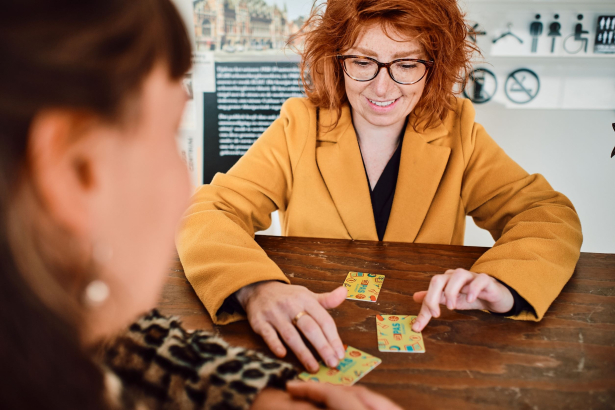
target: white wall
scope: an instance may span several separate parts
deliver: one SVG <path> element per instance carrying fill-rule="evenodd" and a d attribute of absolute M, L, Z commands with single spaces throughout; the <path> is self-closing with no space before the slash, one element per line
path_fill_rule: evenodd
<path fill-rule="evenodd" d="M 471 23 L 478 22 L 487 35 L 477 37 L 486 62 L 478 65 L 490 69 L 498 78 L 498 89 L 493 100 L 483 105 L 476 105 L 477 122 L 481 123 L 502 148 L 528 172 L 543 174 L 554 188 L 569 197 L 579 213 L 584 233 L 583 252 L 615 253 L 615 168 L 615 158 L 611 159 L 610 154 L 615 144 L 615 134 L 611 125 L 615 120 L 615 54 L 597 54 L 592 51 L 599 15 L 615 15 L 615 0 L 460 0 Z M 520 105 L 509 102 L 503 91 L 506 75 L 518 68 L 531 68 L 541 77 L 541 89 L 535 100 L 528 104 Z M 563 49 L 562 42 L 572 32 L 579 13 L 584 15 L 582 22 L 584 29 L 591 32 L 584 36 L 589 39 L 588 51 L 570 55 Z M 493 241 L 489 234 L 481 230 L 468 218 L 466 234 L 466 245 L 493 246 Z M 529 25 L 539 13 L 544 26 L 536 54 L 530 52 Z M 550 51 L 551 39 L 548 35 L 549 26 L 558 13 L 562 37 L 557 38 L 554 53 Z M 492 40 L 504 31 L 508 23 L 512 23 L 512 30 L 524 40 L 523 45 L 511 38 L 493 44 Z"/>
<path fill-rule="evenodd" d="M 587 252 L 615 253 L 615 158 L 610 158 L 611 152 L 615 146 L 615 136 L 611 124 L 615 122 L 615 111 L 547 110 L 509 110 L 476 105 L 477 119 L 504 150 L 528 172 L 543 174 L 554 188 L 568 196 L 577 209 L 583 227 L 584 239 L 582 251 Z M 468 218 L 466 237 L 466 245 L 492 246 L 493 242 L 489 234 L 476 227 L 472 220 Z"/>

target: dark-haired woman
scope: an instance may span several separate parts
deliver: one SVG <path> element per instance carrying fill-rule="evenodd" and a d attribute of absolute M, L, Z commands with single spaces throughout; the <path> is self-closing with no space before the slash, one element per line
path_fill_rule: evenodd
<path fill-rule="evenodd" d="M 223 324 L 245 317 L 279 357 L 286 353 L 281 338 L 310 370 L 316 368 L 316 361 L 301 339 L 300 332 L 312 343 L 326 363 L 335 367 L 343 351 L 335 324 L 326 309 L 339 305 L 346 297 L 343 287 L 327 294 L 316 294 L 293 284 L 252 239 L 254 232 L 269 227 L 271 212 L 279 210 L 283 235 L 328 238 L 463 245 L 466 216 L 470 216 L 496 240 L 495 246 L 478 259 L 469 271 L 455 267 L 432 277 L 428 290 L 414 294 L 414 300 L 423 303 L 413 330 L 421 331 L 432 317 L 439 317 L 441 304 L 450 309 L 482 309 L 517 319 L 540 320 L 572 274 L 579 256 L 582 237 L 580 222 L 572 204 L 565 196 L 555 191 L 540 174 L 530 175 L 505 154 L 475 120 L 471 102 L 453 96 L 454 85 L 465 77 L 475 47 L 467 38 L 468 28 L 455 0 L 330 0 L 315 8 L 299 34 L 304 39 L 301 67 L 307 98 L 287 100 L 279 117 L 227 174 L 219 174 L 195 194 L 178 238 L 178 249 L 185 272 L 215 322 Z"/>
<path fill-rule="evenodd" d="M 185 167 L 177 154 L 175 136 L 186 98 L 180 82 L 190 65 L 190 47 L 181 19 L 169 0 L 100 0 L 78 1 L 10 0 L 0 3 L 0 289 L 0 408 L 5 409 L 226 409 L 314 409 L 317 402 L 333 409 L 399 408 L 387 400 L 367 390 L 293 382 L 285 386 L 296 374 L 292 366 L 245 349 L 230 346 L 214 335 L 200 331 L 186 332 L 177 320 L 152 311 L 124 329 L 140 315 L 155 306 L 173 250 L 174 229 L 187 201 L 189 186 Z"/>

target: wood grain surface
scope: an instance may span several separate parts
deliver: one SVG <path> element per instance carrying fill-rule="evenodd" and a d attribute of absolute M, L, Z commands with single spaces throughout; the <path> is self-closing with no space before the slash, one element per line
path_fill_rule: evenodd
<path fill-rule="evenodd" d="M 257 241 L 292 281 L 315 292 L 328 292 L 341 285 L 350 270 L 387 275 L 377 303 L 347 300 L 338 308 L 330 311 L 337 324 L 343 342 L 381 358 L 383 363 L 359 382 L 364 385 L 389 397 L 406 409 L 602 409 L 615 408 L 615 254 L 582 254 L 573 276 L 541 322 L 521 322 L 498 317 L 479 311 L 449 311 L 443 306 L 441 317 L 432 320 L 423 333 L 426 349 L 424 354 L 387 353 L 377 351 L 376 314 L 418 314 L 420 306 L 411 299 L 414 292 L 427 289 L 431 277 L 450 268 L 468 268 L 488 248 L 300 238 L 257 236 Z M 251 330 L 247 320 L 224 326 L 215 326 L 185 278 L 178 260 L 170 273 L 159 307 L 162 312 L 180 316 L 188 329 L 203 328 L 217 332 L 230 342 L 271 354 L 262 340 Z M 295 357 L 288 355 L 287 360 L 300 367 Z"/>

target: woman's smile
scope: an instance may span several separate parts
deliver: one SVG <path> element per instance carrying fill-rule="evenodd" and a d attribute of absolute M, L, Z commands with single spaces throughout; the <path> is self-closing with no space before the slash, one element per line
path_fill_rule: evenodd
<path fill-rule="evenodd" d="M 372 99 L 366 96 L 365 99 L 372 110 L 376 113 L 388 113 L 392 111 L 398 104 L 397 104 L 401 97 L 399 97 L 392 99 L 385 99 L 387 100 L 379 99 Z"/>

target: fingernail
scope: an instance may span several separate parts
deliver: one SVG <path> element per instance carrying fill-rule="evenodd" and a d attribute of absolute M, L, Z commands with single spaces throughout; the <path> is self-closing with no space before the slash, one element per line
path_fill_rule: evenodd
<path fill-rule="evenodd" d="M 337 352 L 338 359 L 341 360 L 345 357 L 345 351 L 343 349 L 339 349 Z"/>
<path fill-rule="evenodd" d="M 468 302 L 473 302 L 474 296 L 472 293 L 469 293 L 467 299 Z"/>
<path fill-rule="evenodd" d="M 317 364 L 313 363 L 309 365 L 309 368 L 312 373 L 316 373 L 319 369 L 319 366 Z"/>
<path fill-rule="evenodd" d="M 333 368 L 337 367 L 338 363 L 338 360 L 335 358 L 332 357 L 327 360 L 328 367 Z"/>

